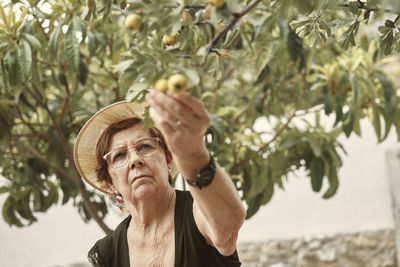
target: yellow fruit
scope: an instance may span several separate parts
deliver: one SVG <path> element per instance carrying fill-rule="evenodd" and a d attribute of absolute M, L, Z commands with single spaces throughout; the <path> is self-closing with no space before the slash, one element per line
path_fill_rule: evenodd
<path fill-rule="evenodd" d="M 176 45 L 178 41 L 177 37 L 175 33 L 174 33 L 170 35 L 164 35 L 162 40 L 164 44 L 168 46 L 172 46 Z"/>
<path fill-rule="evenodd" d="M 142 19 L 139 15 L 132 13 L 127 16 L 125 22 L 125 27 L 126 27 L 133 30 L 140 30 L 142 27 Z"/>
<path fill-rule="evenodd" d="M 168 80 L 168 88 L 171 92 L 178 93 L 182 93 L 186 91 L 187 87 L 187 80 L 185 76 L 181 74 L 175 74 L 171 76 L 170 76 Z"/>
<path fill-rule="evenodd" d="M 168 89 L 168 80 L 164 78 L 162 78 L 158 79 L 155 83 L 154 86 L 153 86 L 155 90 L 162 92 L 166 92 Z"/>
<path fill-rule="evenodd" d="M 225 3 L 224 0 L 207 0 L 207 3 L 209 3 L 213 5 L 217 8 L 222 8 L 220 7 L 224 6 Z"/>

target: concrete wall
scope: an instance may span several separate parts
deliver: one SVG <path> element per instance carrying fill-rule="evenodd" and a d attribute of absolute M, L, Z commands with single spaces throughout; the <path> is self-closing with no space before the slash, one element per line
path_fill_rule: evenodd
<path fill-rule="evenodd" d="M 400 266 L 400 149 L 393 149 L 386 151 L 386 158 L 388 174 L 389 181 L 390 187 L 392 194 L 392 208 L 396 229 L 396 236 L 397 258 L 398 266 Z"/>

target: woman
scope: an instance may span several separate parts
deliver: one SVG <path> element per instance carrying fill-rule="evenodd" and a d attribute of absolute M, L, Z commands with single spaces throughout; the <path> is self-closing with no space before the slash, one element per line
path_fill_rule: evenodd
<path fill-rule="evenodd" d="M 147 102 L 150 106 L 150 115 L 157 128 L 143 129 L 141 115 L 145 106 L 133 103 L 121 102 L 109 106 L 95 114 L 85 125 L 79 134 L 74 147 L 74 157 L 77 168 L 83 178 L 92 186 L 109 195 L 122 197 L 126 208 L 130 215 L 109 235 L 98 241 L 89 252 L 89 258 L 94 266 L 240 266 L 236 250 L 238 232 L 244 220 L 245 211 L 235 188 L 230 178 L 216 162 L 208 151 L 204 142 L 210 119 L 203 103 L 194 97 L 187 94 L 181 94 L 152 92 L 146 95 Z M 176 174 L 176 167 L 188 182 L 190 192 L 174 190 L 169 183 L 170 178 Z"/>

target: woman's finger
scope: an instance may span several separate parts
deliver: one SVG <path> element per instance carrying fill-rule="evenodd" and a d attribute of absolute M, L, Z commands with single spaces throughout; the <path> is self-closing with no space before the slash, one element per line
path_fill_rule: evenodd
<path fill-rule="evenodd" d="M 191 109 L 196 116 L 201 117 L 208 116 L 208 113 L 203 102 L 197 98 L 188 94 L 184 93 L 179 94 L 168 91 L 166 94 L 171 97 L 183 104 Z"/>
<path fill-rule="evenodd" d="M 152 119 L 156 125 L 163 133 L 164 136 L 170 136 L 174 131 L 175 133 L 176 128 L 170 121 L 163 119 L 160 115 L 155 109 L 151 107 L 149 111 L 149 114 Z"/>
<path fill-rule="evenodd" d="M 191 108 L 185 105 L 173 98 L 165 94 L 161 93 L 153 93 L 146 95 L 146 99 L 152 107 L 157 108 L 160 114 L 166 113 L 171 117 L 175 118 L 180 121 L 186 125 L 189 125 L 195 121 L 202 119 L 196 115 Z"/>

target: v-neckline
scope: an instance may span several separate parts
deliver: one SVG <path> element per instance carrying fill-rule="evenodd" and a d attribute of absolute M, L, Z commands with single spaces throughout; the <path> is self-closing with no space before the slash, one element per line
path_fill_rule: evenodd
<path fill-rule="evenodd" d="M 174 190 L 175 195 L 174 214 L 173 218 L 174 230 L 174 265 L 172 266 L 176 267 L 178 266 L 177 263 L 176 259 L 177 259 L 176 255 L 177 251 L 177 228 L 176 219 L 177 214 L 176 211 L 178 196 L 179 195 L 177 191 L 178 190 Z M 125 233 L 123 236 L 124 240 L 122 241 L 126 244 L 125 249 L 125 254 L 127 255 L 128 259 L 128 267 L 130 267 L 129 249 L 128 238 L 128 229 L 132 216 L 129 214 L 127 218 L 125 219 L 126 221 L 125 229 Z"/>

